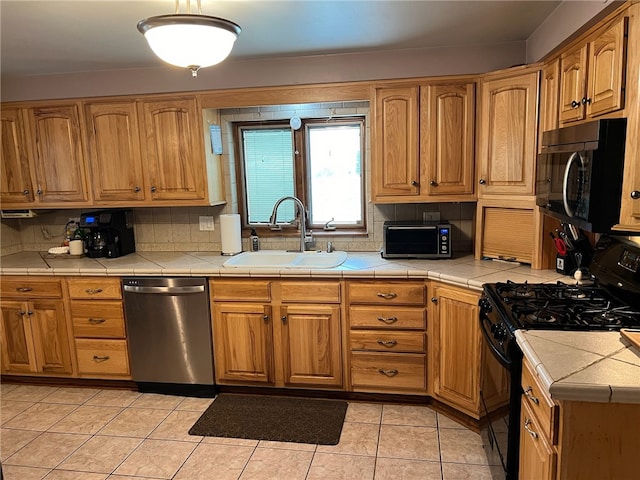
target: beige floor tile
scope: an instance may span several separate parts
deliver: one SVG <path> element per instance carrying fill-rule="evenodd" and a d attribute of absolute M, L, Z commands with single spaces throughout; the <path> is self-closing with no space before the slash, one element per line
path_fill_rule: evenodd
<path fill-rule="evenodd" d="M 213 444 L 200 444 L 197 447 L 180 469 L 174 478 L 176 480 L 237 480 L 254 450 L 254 447 Z"/>
<path fill-rule="evenodd" d="M 437 413 L 438 428 L 447 428 L 466 429 L 466 427 L 452 419 L 441 413 Z"/>
<path fill-rule="evenodd" d="M 432 427 L 381 425 L 380 438 L 378 449 L 378 457 L 396 458 L 439 461 L 440 459 L 437 428 Z"/>
<path fill-rule="evenodd" d="M 2 425 L 7 428 L 23 429 L 28 430 L 45 431 L 78 407 L 73 405 L 37 403 Z"/>
<path fill-rule="evenodd" d="M 50 471 L 50 469 L 46 468 L 27 467 L 7 465 L 3 464 L 3 470 L 4 480 L 42 480 Z"/>
<path fill-rule="evenodd" d="M 504 472 L 501 467 L 495 466 L 450 463 L 442 463 L 443 473 L 443 480 L 491 480 L 495 478 L 504 478 Z"/>
<path fill-rule="evenodd" d="M 108 476 L 105 474 L 73 471 L 57 470 L 52 470 L 43 480 L 105 480 Z"/>
<path fill-rule="evenodd" d="M 124 390 L 103 390 L 97 394 L 84 404 L 91 405 L 110 406 L 123 407 L 127 407 L 133 403 L 142 394 L 136 391 Z"/>
<path fill-rule="evenodd" d="M 373 480 L 375 467 L 375 458 L 373 457 L 322 453 L 317 453 L 314 457 L 306 479 L 307 480 Z"/>
<path fill-rule="evenodd" d="M 380 424 L 381 420 L 382 408 L 381 404 L 362 403 L 354 402 L 349 402 L 345 418 L 345 422 L 368 423 Z"/>
<path fill-rule="evenodd" d="M 30 407 L 34 405 L 34 402 L 30 402 L 7 400 L 3 398 L 0 403 L 0 423 L 4 424 Z"/>
<path fill-rule="evenodd" d="M 56 391 L 58 387 L 28 385 L 27 385 L 18 385 L 3 395 L 3 399 L 11 400 L 36 402 L 41 401 L 46 397 Z"/>
<path fill-rule="evenodd" d="M 100 389 L 80 388 L 59 388 L 41 401 L 48 403 L 54 403 L 75 404 L 79 405 L 84 403 L 93 397 L 101 391 Z"/>
<path fill-rule="evenodd" d="M 163 409 L 172 410 L 180 404 L 186 397 L 178 396 L 166 395 L 151 393 L 143 393 L 130 405 L 131 407 L 140 408 Z"/>
<path fill-rule="evenodd" d="M 486 465 L 489 463 L 482 445 L 482 440 L 480 435 L 472 431 L 464 429 L 441 429 L 440 434 L 441 456 L 442 462 L 455 463 L 464 463 L 482 465 Z"/>
<path fill-rule="evenodd" d="M 18 386 L 15 384 L 0 383 L 0 395 L 3 395 L 16 388 Z"/>
<path fill-rule="evenodd" d="M 258 446 L 260 448 L 267 448 L 284 449 L 304 451 L 309 451 L 314 452 L 318 446 L 315 444 L 288 442 L 270 441 L 260 440 Z"/>
<path fill-rule="evenodd" d="M 164 478 L 169 479 L 173 477 L 195 448 L 196 444 L 189 442 L 184 442 L 160 440 L 147 439 L 118 467 L 114 473 L 119 474 L 148 477 Z"/>
<path fill-rule="evenodd" d="M 108 474 L 112 472 L 142 443 L 142 439 L 125 437 L 93 436 L 77 450 L 58 466 L 59 469 Z"/>
<path fill-rule="evenodd" d="M 187 397 L 179 403 L 175 410 L 183 410 L 203 412 L 210 406 L 213 401 L 213 398 L 207 398 Z"/>
<path fill-rule="evenodd" d="M 334 446 L 324 445 L 319 445 L 316 451 L 320 453 L 338 453 L 356 455 L 375 456 L 377 448 L 378 438 L 380 426 L 376 424 L 356 423 L 344 422 L 339 444 Z"/>
<path fill-rule="evenodd" d="M 259 442 L 258 440 L 246 439 L 231 438 L 223 437 L 213 437 L 207 436 L 203 438 L 202 443 L 207 444 L 217 444 L 239 446 L 243 446 L 256 447 Z"/>
<path fill-rule="evenodd" d="M 378 458 L 376 462 L 375 480 L 441 480 L 442 475 L 441 470 L 441 466 L 439 461 L 424 461 L 388 458 Z"/>
<path fill-rule="evenodd" d="M 0 462 L 5 460 L 30 442 L 40 434 L 39 432 L 28 430 L 23 430 L 1 429 L 0 432 Z"/>
<path fill-rule="evenodd" d="M 313 457 L 313 453 L 304 451 L 256 448 L 239 479 L 244 480 L 264 480 L 285 479 L 290 480 L 305 479 L 307 473 Z"/>
<path fill-rule="evenodd" d="M 3 464 L 51 468 L 55 468 L 68 456 L 81 446 L 91 436 L 87 435 L 70 434 L 48 433 L 44 433 L 39 436 L 6 460 Z"/>
<path fill-rule="evenodd" d="M 170 411 L 166 410 L 128 408 L 123 411 L 97 433 L 101 435 L 108 435 L 146 438 L 160 423 L 166 419 Z"/>
<path fill-rule="evenodd" d="M 436 427 L 436 413 L 428 407 L 424 406 L 396 405 L 383 405 L 382 424 L 397 425 L 425 426 L 432 427 Z"/>
<path fill-rule="evenodd" d="M 177 440 L 193 442 L 200 442 L 203 437 L 201 436 L 189 435 L 188 431 L 198 419 L 201 415 L 201 412 L 187 411 L 171 411 L 167 417 L 149 436 L 149 438 L 171 440 Z"/>
<path fill-rule="evenodd" d="M 51 432 L 68 433 L 79 433 L 94 434 L 102 428 L 120 413 L 124 409 L 117 407 L 111 407 L 89 406 L 82 405 L 47 430 Z"/>

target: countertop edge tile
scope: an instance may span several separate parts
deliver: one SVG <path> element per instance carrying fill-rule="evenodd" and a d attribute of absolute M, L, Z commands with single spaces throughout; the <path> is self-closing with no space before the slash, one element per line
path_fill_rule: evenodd
<path fill-rule="evenodd" d="M 577 383 L 569 381 L 560 381 L 552 384 L 549 389 L 552 399 L 567 401 L 580 401 L 606 403 L 611 402 L 611 395 L 612 391 L 610 385 L 604 385 Z"/>
<path fill-rule="evenodd" d="M 637 387 L 627 386 L 611 386 L 611 402 L 618 403 L 640 403 L 640 392 Z"/>

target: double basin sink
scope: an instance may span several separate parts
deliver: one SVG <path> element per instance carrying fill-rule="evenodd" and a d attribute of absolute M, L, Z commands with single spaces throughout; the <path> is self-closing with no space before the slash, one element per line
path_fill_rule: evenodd
<path fill-rule="evenodd" d="M 279 250 L 264 250 L 256 252 L 244 252 L 224 262 L 224 267 L 247 268 L 270 268 L 313 269 L 323 269 L 334 268 L 342 264 L 347 259 L 347 252 L 341 251 L 326 252 L 324 251 L 316 251 L 294 252 Z"/>

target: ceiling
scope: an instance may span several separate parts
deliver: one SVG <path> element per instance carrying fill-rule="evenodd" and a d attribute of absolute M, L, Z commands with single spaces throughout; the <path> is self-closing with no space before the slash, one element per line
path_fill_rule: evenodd
<path fill-rule="evenodd" d="M 202 0 L 202 14 L 225 18 L 239 24 L 242 30 L 229 59 L 316 55 L 384 50 L 473 45 L 485 45 L 526 40 L 561 2 L 557 1 L 499 1 L 311 0 Z M 150 16 L 174 13 L 175 0 L 140 1 L 130 0 L 70 0 L 64 1 L 0 0 L 0 70 L 3 76 L 18 76 L 151 67 L 163 65 L 154 55 L 136 28 L 137 21 Z M 186 0 L 182 0 L 180 12 L 186 14 Z M 192 13 L 197 13 L 196 0 L 191 0 Z"/>

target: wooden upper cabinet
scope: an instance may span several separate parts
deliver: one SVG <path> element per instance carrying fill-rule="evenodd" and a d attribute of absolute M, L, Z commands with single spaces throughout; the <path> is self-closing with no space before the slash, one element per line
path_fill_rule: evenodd
<path fill-rule="evenodd" d="M 143 170 L 138 117 L 136 103 L 131 102 L 86 104 L 85 108 L 87 124 L 89 161 L 92 177 L 92 184 L 95 202 L 112 204 L 116 202 L 139 202 L 145 199 L 146 191 L 144 187 Z"/>
<path fill-rule="evenodd" d="M 31 177 L 22 112 L 17 108 L 2 108 L 0 113 L 1 137 L 0 161 L 1 165 L 0 192 L 0 201 L 4 204 L 20 204 L 34 202 L 34 191 Z"/>
<path fill-rule="evenodd" d="M 479 195 L 503 194 L 530 195 L 534 194 L 535 169 L 537 144 L 539 69 L 526 68 L 513 72 L 505 72 L 487 76 L 483 79 L 481 89 L 479 140 Z"/>
<path fill-rule="evenodd" d="M 191 98 L 146 100 L 142 101 L 145 137 L 144 146 L 144 161 L 147 168 L 147 186 L 153 200 L 179 201 L 184 200 L 191 204 L 206 204 L 208 196 L 207 191 L 207 179 L 202 128 L 202 115 L 196 99 Z"/>
<path fill-rule="evenodd" d="M 384 201 L 386 197 L 400 196 L 405 197 L 414 197 L 420 194 L 419 181 L 419 149 L 418 145 L 419 125 L 419 86 L 409 86 L 379 87 L 374 89 L 374 157 L 372 173 L 372 197 L 374 201 Z"/>
<path fill-rule="evenodd" d="M 560 76 L 560 60 L 558 58 L 553 61 L 543 66 L 541 78 L 540 101 L 540 127 L 539 144 L 542 139 L 542 133 L 546 131 L 557 129 L 559 125 L 559 98 Z"/>
<path fill-rule="evenodd" d="M 474 141 L 475 83 L 458 84 L 429 85 L 421 88 L 420 154 L 422 178 L 421 177 L 422 192 L 426 192 L 428 196 L 474 194 Z"/>
<path fill-rule="evenodd" d="M 627 17 L 621 17 L 587 43 L 578 46 L 561 55 L 560 122 L 570 122 L 584 119 L 621 109 L 624 105 Z"/>
<path fill-rule="evenodd" d="M 80 119 L 80 103 L 71 103 L 52 106 L 42 106 L 27 108 L 31 141 L 37 198 L 37 202 L 44 206 L 69 205 L 87 205 L 89 200 L 84 152 L 82 141 L 83 137 Z"/>

